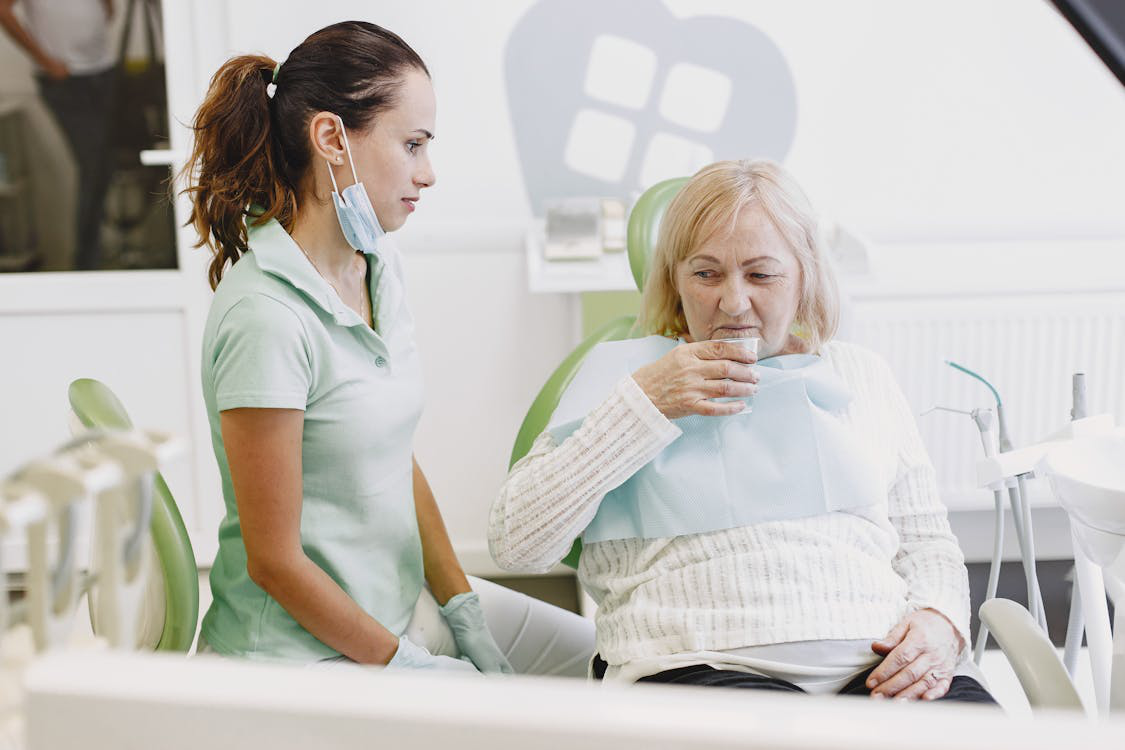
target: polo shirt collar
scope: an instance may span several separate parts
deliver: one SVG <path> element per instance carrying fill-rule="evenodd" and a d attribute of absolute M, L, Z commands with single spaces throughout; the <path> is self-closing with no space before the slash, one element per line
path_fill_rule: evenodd
<path fill-rule="evenodd" d="M 275 218 L 258 225 L 253 224 L 253 213 L 247 220 L 248 245 L 254 254 L 258 267 L 292 286 L 332 317 L 337 324 L 346 327 L 361 326 L 370 329 L 360 316 L 347 306 L 328 282 L 315 268 L 302 250 Z M 376 258 L 370 258 L 368 262 L 377 262 Z"/>

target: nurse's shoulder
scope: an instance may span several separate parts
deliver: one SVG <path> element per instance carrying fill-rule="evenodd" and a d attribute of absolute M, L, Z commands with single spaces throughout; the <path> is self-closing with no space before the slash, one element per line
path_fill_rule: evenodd
<path fill-rule="evenodd" d="M 232 314 L 242 322 L 250 322 L 295 333 L 300 332 L 304 326 L 300 325 L 304 306 L 293 288 L 280 279 L 262 270 L 252 250 L 244 254 L 226 273 L 215 290 L 207 321 L 205 339 L 212 338 L 220 328 L 230 325 Z"/>

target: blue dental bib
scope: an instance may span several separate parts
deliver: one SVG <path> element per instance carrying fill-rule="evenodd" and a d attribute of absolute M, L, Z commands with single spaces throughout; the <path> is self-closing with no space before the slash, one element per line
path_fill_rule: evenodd
<path fill-rule="evenodd" d="M 689 416 L 672 420 L 684 433 L 621 485 L 608 492 L 582 538 L 585 543 L 622 539 L 667 537 L 724 530 L 769 521 L 794 519 L 876 504 L 886 497 L 877 464 L 865 447 L 866 441 L 838 416 L 851 401 L 850 391 L 828 363 L 818 356 L 798 354 L 773 357 L 758 362 L 759 392 L 751 399 L 752 411 L 727 417 Z M 594 347 L 562 397 L 547 429 L 560 443 L 580 427 L 586 416 L 606 399 L 620 380 L 672 350 L 680 342 L 660 336 L 605 343 Z"/>

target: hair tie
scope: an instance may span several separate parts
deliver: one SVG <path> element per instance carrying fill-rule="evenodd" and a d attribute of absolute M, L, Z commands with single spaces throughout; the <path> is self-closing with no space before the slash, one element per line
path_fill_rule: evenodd
<path fill-rule="evenodd" d="M 281 62 L 275 64 L 272 73 L 267 81 L 266 88 L 267 97 L 270 99 L 274 98 L 277 88 L 277 83 Z M 263 79 L 267 78 L 263 69 Z"/>

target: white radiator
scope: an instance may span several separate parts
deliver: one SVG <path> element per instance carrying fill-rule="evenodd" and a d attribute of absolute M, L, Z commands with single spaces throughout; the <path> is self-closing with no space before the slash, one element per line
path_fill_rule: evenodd
<path fill-rule="evenodd" d="M 1119 424 L 1125 424 L 1125 295 L 1118 293 L 1037 293 L 1032 295 L 928 296 L 892 297 L 885 293 L 852 301 L 843 338 L 879 352 L 889 361 L 916 415 L 937 404 L 966 410 L 994 404 L 986 386 L 943 363 L 951 359 L 981 374 L 995 386 L 1002 398 L 1012 440 L 1016 447 L 1043 439 L 1070 419 L 1072 373 L 1086 372 L 1088 413 L 1112 413 Z M 992 508 L 991 493 L 974 489 L 974 466 L 982 451 L 976 427 L 968 416 L 936 411 L 917 420 L 936 468 L 943 497 L 951 511 Z M 1033 482 L 1031 489 L 1033 504 L 1050 498 L 1046 482 Z"/>

